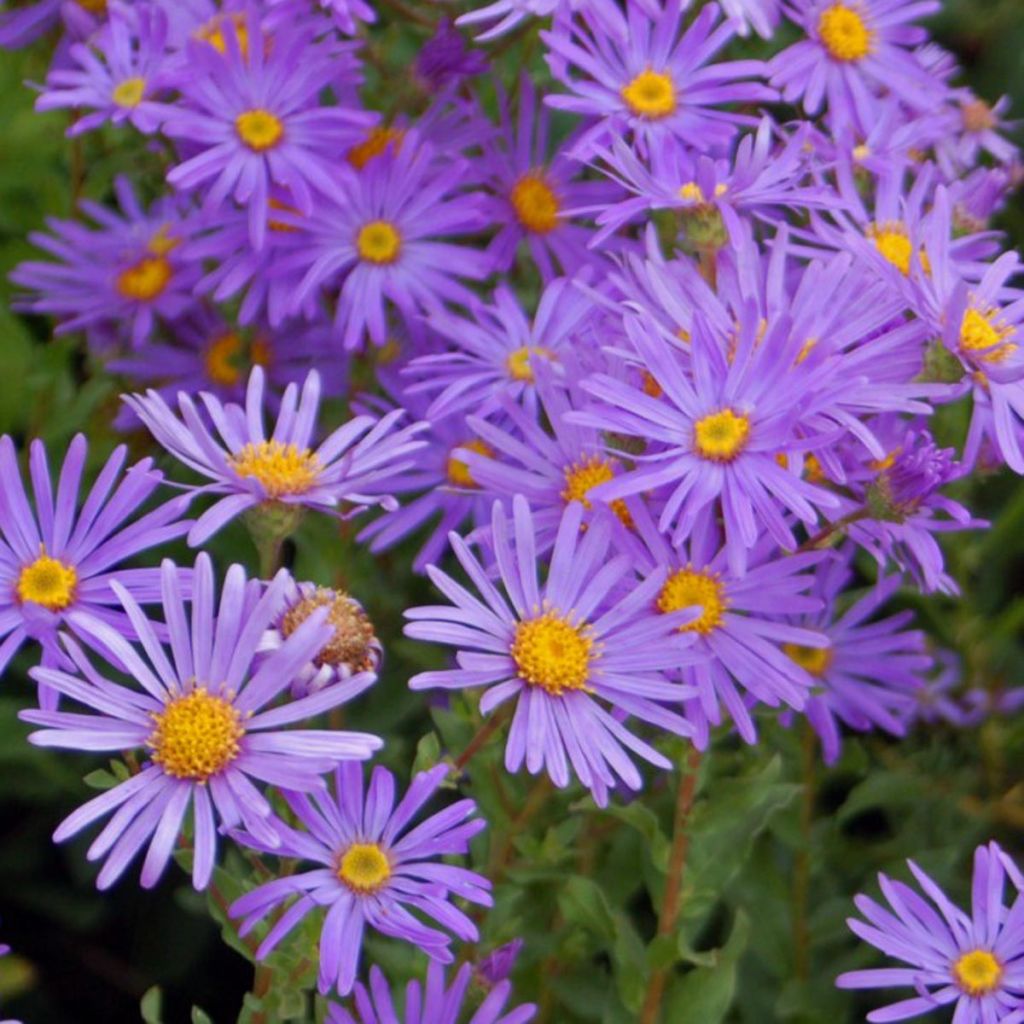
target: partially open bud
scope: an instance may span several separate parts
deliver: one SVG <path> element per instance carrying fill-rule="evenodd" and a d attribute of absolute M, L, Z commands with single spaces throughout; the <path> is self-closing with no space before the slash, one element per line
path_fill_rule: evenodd
<path fill-rule="evenodd" d="M 895 453 L 891 462 L 868 487 L 866 501 L 872 518 L 883 521 L 902 522 L 919 508 L 954 475 L 957 466 L 954 449 L 939 449 L 928 431 L 910 431 L 902 447 Z"/>

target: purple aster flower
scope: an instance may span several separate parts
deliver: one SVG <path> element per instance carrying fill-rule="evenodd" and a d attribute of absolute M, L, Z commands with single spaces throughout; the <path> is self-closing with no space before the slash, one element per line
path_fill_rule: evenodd
<path fill-rule="evenodd" d="M 361 603 L 346 592 L 306 582 L 300 584 L 290 579 L 285 589 L 283 606 L 260 640 L 259 651 L 275 651 L 283 647 L 298 628 L 319 608 L 328 609 L 324 622 L 332 631 L 331 636 L 312 660 L 295 673 L 291 691 L 293 697 L 300 698 L 316 693 L 328 686 L 347 681 L 355 675 L 371 675 L 375 681 L 383 656 L 383 648 Z"/>
<path fill-rule="evenodd" d="M 413 65 L 413 76 L 427 91 L 435 92 L 443 87 L 460 82 L 466 78 L 478 76 L 488 69 L 487 55 L 478 50 L 467 48 L 464 38 L 449 19 L 443 19 L 438 25 L 433 37 L 423 45 Z"/>
<path fill-rule="evenodd" d="M 591 0 L 574 18 L 557 21 L 553 29 L 541 34 L 550 51 L 547 59 L 555 78 L 561 81 L 574 95 L 550 95 L 546 103 L 599 121 L 578 140 L 574 151 L 586 157 L 592 145 L 627 133 L 646 150 L 654 150 L 670 134 L 703 153 L 728 143 L 739 124 L 753 123 L 750 117 L 718 108 L 726 104 L 771 101 L 776 93 L 761 83 L 744 80 L 762 76 L 766 65 L 756 60 L 708 63 L 736 34 L 735 27 L 727 22 L 716 25 L 722 14 L 716 3 L 703 7 L 689 26 L 683 30 L 684 3 L 667 3 L 662 7 L 631 3 L 624 14 L 613 0 Z"/>
<path fill-rule="evenodd" d="M 247 581 L 243 568 L 235 564 L 227 572 L 218 605 L 211 561 L 204 552 L 196 560 L 192 585 L 190 625 L 182 595 L 185 574 L 167 559 L 162 565 L 160 583 L 169 645 L 162 643 L 153 624 L 121 584 L 111 583 L 138 637 L 138 646 L 128 644 L 118 630 L 84 612 L 69 613 L 76 632 L 94 651 L 136 681 L 141 690 L 123 685 L 99 673 L 79 645 L 69 637 L 64 642 L 77 673 L 42 667 L 31 670 L 32 677 L 96 714 L 40 710 L 22 711 L 21 718 L 41 728 L 28 737 L 35 745 L 89 751 L 144 750 L 147 758 L 140 772 L 83 805 L 60 824 L 53 838 L 60 843 L 106 815 L 113 814 L 88 851 L 89 860 L 107 858 L 96 882 L 101 889 L 112 885 L 149 840 L 141 877 L 143 887 L 155 886 L 168 863 L 191 805 L 195 840 L 192 879 L 196 889 L 205 889 L 214 866 L 217 821 L 223 829 L 242 826 L 272 848 L 279 842 L 270 805 L 252 780 L 304 791 L 322 791 L 322 775 L 343 760 L 367 758 L 383 744 L 375 735 L 337 731 L 281 729 L 350 700 L 373 682 L 373 675 L 357 676 L 302 700 L 268 707 L 330 639 L 326 609 L 311 614 L 276 652 L 257 659 L 259 639 L 279 611 L 289 578 L 283 569 L 265 589 L 259 581 Z"/>
<path fill-rule="evenodd" d="M 406 611 L 408 637 L 458 647 L 457 668 L 418 674 L 409 683 L 413 689 L 487 687 L 479 706 L 485 716 L 510 699 L 517 702 L 506 747 L 505 766 L 512 773 L 525 764 L 531 775 L 544 770 L 558 787 L 568 786 L 572 770 L 603 807 L 618 775 L 630 789 L 639 789 L 643 781 L 627 750 L 661 768 L 671 768 L 670 761 L 623 726 L 619 712 L 685 737 L 693 731 L 684 720 L 661 705 L 693 695 L 691 688 L 668 682 L 662 673 L 693 660 L 686 650 L 694 639 L 677 630 L 691 613 L 663 617 L 652 606 L 667 573 L 659 569 L 631 587 L 632 563 L 628 556 L 609 557 L 611 527 L 607 517 L 594 522 L 581 534 L 583 506 L 575 501 L 565 511 L 550 560 L 546 583 L 538 585 L 535 529 L 526 499 L 515 497 L 511 524 L 501 503 L 495 501 L 490 540 L 506 597 L 501 594 L 463 540 L 454 534 L 448 539 L 458 560 L 480 594 L 477 598 L 437 568 L 427 567 L 431 580 L 455 605 L 414 608 Z"/>
<path fill-rule="evenodd" d="M 87 441 L 81 433 L 72 440 L 62 465 L 55 492 L 43 442 L 35 439 L 30 446 L 29 465 L 33 503 L 25 493 L 12 439 L 0 437 L 0 637 L 0 674 L 28 637 L 43 644 L 45 664 L 62 661 L 57 639 L 58 629 L 86 613 L 124 631 L 131 626 L 117 608 L 119 601 L 113 588 L 115 582 L 141 602 L 157 601 L 160 593 L 158 569 L 123 569 L 123 563 L 146 550 L 184 535 L 192 523 L 180 520 L 191 498 L 182 495 L 140 515 L 141 509 L 164 479 L 147 458 L 124 471 L 127 449 L 120 445 L 110 456 L 80 507 L 78 498 L 87 456 Z"/>
<path fill-rule="evenodd" d="M 704 749 L 709 741 L 709 726 L 721 724 L 723 706 L 732 718 L 741 737 L 750 744 L 757 741 L 756 727 L 749 711 L 757 703 L 803 709 L 814 681 L 806 666 L 786 655 L 793 644 L 817 653 L 827 648 L 828 639 L 819 631 L 777 619 L 780 608 L 814 614 L 822 607 L 821 598 L 808 593 L 815 581 L 809 570 L 821 561 L 821 553 L 814 552 L 773 559 L 771 544 L 760 543 L 744 573 L 733 571 L 714 526 L 698 527 L 681 545 L 673 546 L 659 530 L 644 503 L 636 498 L 626 501 L 633 525 L 632 533 L 620 532 L 619 543 L 642 571 L 659 571 L 665 579 L 653 602 L 659 615 L 670 615 L 686 608 L 696 609 L 700 615 L 678 628 L 695 641 L 692 653 L 700 656 L 695 664 L 682 666 L 682 679 L 694 689 L 696 697 L 686 703 L 686 716 L 695 728 L 695 744 Z"/>
<path fill-rule="evenodd" d="M 394 775 L 381 766 L 375 767 L 365 796 L 361 766 L 346 763 L 337 769 L 333 794 L 321 790 L 309 794 L 284 790 L 285 799 L 304 830 L 276 822 L 279 842 L 270 846 L 258 836 L 238 836 L 259 849 L 321 865 L 313 869 L 271 881 L 242 896 L 230 907 L 231 916 L 243 918 L 239 933 L 246 936 L 267 914 L 299 896 L 276 920 L 255 953 L 262 960 L 316 907 L 327 907 L 320 937 L 318 987 L 323 994 L 333 989 L 346 996 L 355 983 L 365 928 L 411 943 L 439 962 L 452 962 L 449 931 L 462 941 L 475 941 L 479 935 L 473 921 L 451 901 L 454 896 L 482 906 L 491 906 L 490 883 L 482 876 L 463 867 L 441 862 L 440 857 L 467 853 L 470 839 L 486 826 L 471 799 L 460 800 L 409 828 L 422 806 L 436 794 L 449 769 L 445 764 L 417 774 L 396 807 Z M 412 910 L 439 927 L 427 925 Z"/>
<path fill-rule="evenodd" d="M 598 245 L 606 236 L 637 216 L 653 210 L 671 209 L 683 212 L 691 237 L 695 235 L 694 215 L 706 219 L 718 215 L 734 245 L 739 245 L 746 236 L 750 216 L 778 222 L 785 210 L 802 210 L 843 205 L 832 189 L 801 183 L 807 174 L 806 148 L 811 126 L 801 125 L 781 146 L 774 143 L 775 128 L 769 118 L 764 117 L 756 133 L 742 136 L 731 161 L 698 154 L 675 138 L 667 139 L 645 157 L 619 139 L 614 140 L 611 149 L 595 148 L 592 159 L 599 162 L 602 172 L 616 180 L 631 196 L 619 203 L 605 203 L 596 219 L 601 230 L 592 237 L 590 245 Z"/>
<path fill-rule="evenodd" d="M 853 575 L 845 558 L 831 559 L 819 568 L 812 593 L 824 600 L 822 611 L 798 620 L 825 634 L 829 641 L 826 647 L 812 648 L 796 644 L 785 644 L 784 651 L 813 677 L 815 685 L 804 712 L 821 741 L 825 763 L 832 764 L 839 756 L 841 748 L 840 723 L 860 733 L 877 728 L 895 736 L 903 736 L 918 699 L 918 692 L 927 685 L 926 675 L 934 669 L 934 659 L 927 653 L 924 633 L 906 628 L 914 618 L 910 610 L 869 622 L 900 587 L 900 577 L 881 580 L 841 614 L 837 613 L 836 600 L 848 587 Z"/>
<path fill-rule="evenodd" d="M 912 48 L 927 39 L 925 30 L 910 23 L 940 9 L 939 0 L 785 0 L 786 13 L 807 35 L 775 56 L 769 64 L 771 80 L 788 103 L 801 101 L 807 114 L 816 115 L 825 103 L 831 125 L 838 127 L 854 123 L 866 131 L 875 116 L 878 96 L 891 92 L 913 110 L 935 109 L 945 96 L 944 85 L 921 65 Z"/>
<path fill-rule="evenodd" d="M 854 902 L 865 920 L 848 918 L 849 927 L 864 941 L 907 966 L 846 972 L 836 980 L 840 988 L 876 988 L 911 987 L 916 995 L 867 1014 L 870 1022 L 903 1020 L 955 1004 L 955 1024 L 1020 1024 L 1024 1019 L 1024 896 L 1017 892 L 1009 908 L 1005 903 L 1006 856 L 994 841 L 975 850 L 970 915 L 952 903 L 934 881 L 912 861 L 907 862 L 925 897 L 904 883 L 879 875 L 879 884 L 891 910 L 862 894 Z"/>
<path fill-rule="evenodd" d="M 220 439 L 208 429 L 190 395 L 178 394 L 179 418 L 156 391 L 123 397 L 164 449 L 212 483 L 197 489 L 223 497 L 201 516 L 189 533 L 189 544 L 200 545 L 233 518 L 264 503 L 331 510 L 343 501 L 353 505 L 389 504 L 392 499 L 371 493 L 383 480 L 407 467 L 414 452 L 425 443 L 415 438 L 426 426 L 420 423 L 394 430 L 404 413 L 398 409 L 377 421 L 368 416 L 357 416 L 330 434 L 315 450 L 311 446 L 320 396 L 320 374 L 310 371 L 300 394 L 295 384 L 287 385 L 273 432 L 268 440 L 263 423 L 264 372 L 258 365 L 251 370 L 244 408 L 232 403 L 225 405 L 205 391 L 199 397 Z"/>
<path fill-rule="evenodd" d="M 409 131 L 398 148 L 392 146 L 359 171 L 343 166 L 338 170 L 333 193 L 318 206 L 317 217 L 293 222 L 301 231 L 302 248 L 287 265 L 301 266 L 306 272 L 293 298 L 295 311 L 322 288 L 340 288 L 334 321 L 346 349 L 360 348 L 367 332 L 375 345 L 384 345 L 388 335 L 384 300 L 394 303 L 412 333 L 420 329 L 420 316 L 441 310 L 446 301 L 470 306 L 475 297 L 459 278 L 478 280 L 486 276 L 490 269 L 477 251 L 442 240 L 474 231 L 484 225 L 477 193 L 454 192 L 464 177 L 465 161 L 438 158 L 434 150 Z"/>
<path fill-rule="evenodd" d="M 414 381 L 407 389 L 411 395 L 439 392 L 426 413 L 435 420 L 472 409 L 482 415 L 501 409 L 505 397 L 521 403 L 531 411 L 536 409 L 535 368 L 541 361 L 559 366 L 561 354 L 570 350 L 593 308 L 591 300 L 564 277 L 548 284 L 542 293 L 534 316 L 531 321 L 514 291 L 503 284 L 496 288 L 492 304 L 473 303 L 472 320 L 441 310 L 430 317 L 430 327 L 454 346 L 451 351 L 417 357 L 402 372 Z"/>
<path fill-rule="evenodd" d="M 525 242 L 531 257 L 546 282 L 554 278 L 558 266 L 566 273 L 574 273 L 595 259 L 588 246 L 594 232 L 567 213 L 574 209 L 602 209 L 620 193 L 606 181 L 579 181 L 583 167 L 568 155 L 572 139 L 560 144 L 552 155 L 550 143 L 550 110 L 540 105 L 530 77 L 524 73 L 519 80 L 517 116 L 513 125 L 504 91 L 498 91 L 501 131 L 485 144 L 490 200 L 486 212 L 500 226 L 487 251 L 497 271 L 508 271 L 514 264 L 520 243 Z"/>
<path fill-rule="evenodd" d="M 536 1007 L 530 1004 L 511 1009 L 506 1007 L 512 990 L 508 981 L 498 983 L 468 1018 L 462 1011 L 474 977 L 471 965 L 463 964 L 457 972 L 451 985 L 447 986 L 442 965 L 434 962 L 429 965 L 425 988 L 416 980 L 409 982 L 405 989 L 404 1014 L 400 1016 L 383 972 L 375 965 L 371 968 L 369 987 L 357 983 L 355 990 L 355 1017 L 343 1007 L 332 1005 L 328 1011 L 327 1024 L 461 1024 L 524 1024 L 534 1018 Z"/>
<path fill-rule="evenodd" d="M 157 7 L 142 5 L 126 8 L 119 4 L 111 4 L 110 18 L 106 25 L 87 41 L 70 46 L 69 56 L 77 67 L 57 67 L 48 74 L 44 91 L 36 102 L 36 110 L 43 111 L 65 108 L 88 112 L 74 120 L 67 131 L 72 136 L 92 130 L 109 121 L 116 125 L 127 121 L 141 133 L 155 132 L 171 109 L 153 98 L 173 83 L 167 73 L 167 45 L 168 25 L 165 13 Z"/>
<path fill-rule="evenodd" d="M 971 725 L 970 716 L 959 694 L 963 679 L 963 672 L 958 658 L 950 651 L 939 651 L 936 656 L 936 670 L 914 694 L 915 702 L 908 715 L 908 725 L 923 724 L 930 727 L 940 723 L 946 723 L 959 728 Z"/>
<path fill-rule="evenodd" d="M 191 245 L 197 225 L 194 218 L 171 199 L 159 200 L 147 211 L 140 205 L 128 180 L 120 176 L 113 185 L 121 214 L 88 200 L 79 207 L 99 228 L 92 228 L 78 221 L 47 220 L 52 234 L 32 233 L 29 240 L 56 258 L 56 262 L 29 261 L 19 265 L 10 275 L 13 282 L 37 295 L 18 299 L 18 307 L 35 313 L 55 315 L 59 321 L 54 333 L 64 334 L 80 330 L 98 331 L 125 324 L 133 345 L 140 345 L 150 336 L 156 319 L 175 320 L 195 303 L 191 292 L 201 272 Z"/>
<path fill-rule="evenodd" d="M 963 172 L 975 167 L 985 153 L 1003 165 L 1019 162 L 1021 150 L 1006 138 L 1004 133 L 1015 132 L 1020 126 L 1020 122 L 1007 121 L 1004 116 L 1010 108 L 1010 98 L 1004 95 L 991 106 L 968 89 L 960 89 L 955 92 L 948 112 L 944 118 L 946 130 L 937 142 L 935 155 L 940 168 L 948 179 L 953 180 Z"/>
<path fill-rule="evenodd" d="M 333 154 L 355 140 L 373 116 L 359 110 L 320 106 L 320 93 L 336 76 L 331 46 L 312 42 L 306 30 L 278 28 L 271 45 L 251 13 L 245 22 L 247 43 L 244 55 L 233 23 L 227 23 L 224 54 L 200 41 L 189 42 L 189 68 L 178 84 L 183 97 L 164 125 L 165 134 L 194 143 L 193 154 L 168 172 L 168 182 L 180 190 L 204 187 L 203 202 L 207 210 L 217 210 L 230 195 L 248 209 L 251 245 L 258 250 L 265 245 L 271 182 L 286 188 L 295 206 L 306 216 L 313 211 L 313 191 L 328 195 L 337 189 L 330 172 Z"/>
<path fill-rule="evenodd" d="M 497 985 L 506 980 L 512 972 L 516 960 L 524 944 L 523 939 L 517 938 L 492 951 L 480 960 L 476 965 L 474 973 L 475 977 L 481 979 L 489 986 Z"/>

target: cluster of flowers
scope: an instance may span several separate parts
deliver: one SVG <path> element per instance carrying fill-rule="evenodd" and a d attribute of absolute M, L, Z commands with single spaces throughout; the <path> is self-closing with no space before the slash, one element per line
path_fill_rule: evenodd
<path fill-rule="evenodd" d="M 411 941 L 442 963 L 477 927 L 451 900 L 489 903 L 488 880 L 436 858 L 464 851 L 483 823 L 466 799 L 408 829 L 447 772 L 444 765 L 417 776 L 396 805 L 394 777 L 376 767 L 364 796 L 360 765 L 382 742 L 367 734 L 291 727 L 352 699 L 373 684 L 383 649 L 356 598 L 278 574 L 259 582 L 232 565 L 217 598 L 210 558 L 200 553 L 194 567 L 124 568 L 126 560 L 180 536 L 201 547 L 230 520 L 244 515 L 269 568 L 306 507 L 333 515 L 376 509 L 359 536 L 376 553 L 420 530 L 417 561 L 450 604 L 408 609 L 407 636 L 455 649 L 452 668 L 414 676 L 412 689 L 479 690 L 482 716 L 513 703 L 504 764 L 568 785 L 574 776 L 604 805 L 616 787 L 642 788 L 637 759 L 670 770 L 656 737 L 664 731 L 706 748 L 714 726 L 756 743 L 758 715 L 807 716 L 829 762 L 839 756 L 842 728 L 902 735 L 915 720 L 964 723 L 1021 705 L 1021 693 L 960 689 L 957 663 L 932 651 L 908 612 L 880 612 L 902 586 L 955 594 L 935 534 L 984 526 L 942 489 L 960 476 L 1004 465 L 1024 473 L 1024 293 L 1012 285 L 1020 263 L 987 224 L 1023 176 L 1000 102 L 991 107 L 955 82 L 957 66 L 916 24 L 938 0 L 665 0 L 494 0 L 458 19 L 484 35 L 538 32 L 555 89 L 540 98 L 526 75 L 490 109 L 467 85 L 488 63 L 451 22 L 438 22 L 384 113 L 362 106 L 363 37 L 376 14 L 363 0 L 139 0 L 133 4 L 41 0 L 1 15 L 0 45 L 23 45 L 59 22 L 65 28 L 36 107 L 73 110 L 72 137 L 110 123 L 130 126 L 166 177 L 167 193 L 145 208 L 126 179 L 116 183 L 118 211 L 93 203 L 32 238 L 50 257 L 15 270 L 24 309 L 56 317 L 58 333 L 81 332 L 97 365 L 131 382 L 119 426 L 139 427 L 204 481 L 141 515 L 163 478 L 147 460 L 127 470 L 119 448 L 79 507 L 86 442 L 73 441 L 54 491 L 41 444 L 28 454 L 34 508 L 23 488 L 12 441 L 0 442 L 1 668 L 28 637 L 41 644 L 34 743 L 83 750 L 142 751 L 142 768 L 74 813 L 57 831 L 60 840 L 109 815 L 88 856 L 104 860 L 98 884 L 111 885 L 147 843 L 142 884 L 158 880 L 187 822 L 195 886 L 210 884 L 218 829 L 255 850 L 318 865 L 259 886 L 234 905 L 244 933 L 287 903 L 258 948 L 263 957 L 315 908 L 327 908 L 320 948 L 320 989 L 352 992 L 364 1022 L 395 1017 L 382 975 L 356 983 L 364 927 Z M 1002 905 L 1003 853 L 979 851 L 975 918 L 968 920 L 919 875 L 943 920 L 904 887 L 885 883 L 896 918 L 865 900 L 859 934 L 915 969 L 847 976 L 844 983 L 941 987 L 872 1017 L 884 1021 L 959 1000 L 958 1021 L 1024 1020 L 1024 902 Z M 469 973 L 446 995 L 440 968 L 406 997 L 408 1021 L 454 1020 Z M 736 35 L 773 36 L 783 17 L 801 38 L 766 61 L 721 59 Z M 375 374 L 352 419 L 317 443 L 319 400 L 365 386 L 368 365 Z M 971 422 L 961 452 L 938 446 L 929 426 L 936 407 L 968 402 Z M 502 1014 L 509 988 L 501 980 L 472 1020 L 523 1022 L 533 1008 Z M 878 578 L 855 595 L 860 551 L 874 558 Z M 435 567 L 450 552 L 469 584 Z"/>

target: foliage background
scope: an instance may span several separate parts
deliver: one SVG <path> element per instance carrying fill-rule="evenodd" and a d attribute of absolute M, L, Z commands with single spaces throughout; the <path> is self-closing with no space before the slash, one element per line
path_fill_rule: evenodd
<path fill-rule="evenodd" d="M 728 737 L 718 739 L 701 767 L 678 939 L 653 942 L 671 829 L 674 777 L 653 777 L 648 798 L 599 811 L 577 791 L 556 796 L 546 784 L 504 775 L 494 749 L 474 759 L 466 786 L 492 824 L 473 859 L 497 883 L 496 906 L 486 918 L 482 951 L 522 934 L 528 942 L 515 971 L 518 994 L 540 1002 L 542 1022 L 634 1021 L 649 969 L 665 963 L 673 968 L 665 1020 L 672 1024 L 783 1021 L 839 1024 L 862 1020 L 878 995 L 837 992 L 832 981 L 838 971 L 875 962 L 874 953 L 857 945 L 844 924 L 855 891 L 874 888 L 878 869 L 905 877 L 904 857 L 913 856 L 958 898 L 967 899 L 971 850 L 992 836 L 1024 861 L 1024 720 L 990 719 L 975 730 L 936 727 L 898 743 L 877 737 L 847 741 L 843 758 L 832 770 L 812 768 L 804 732 L 764 721 L 762 744 L 749 750 Z M 0 934 L 18 953 L 0 962 L 0 1004 L 28 1024 L 108 1024 L 139 1019 L 139 1000 L 154 984 L 163 988 L 163 1021 L 187 1021 L 195 1004 L 219 1024 L 235 1020 L 253 975 L 246 961 L 226 945 L 182 873 L 170 872 L 157 892 L 143 893 L 130 875 L 109 895 L 95 892 L 84 840 L 56 849 L 48 837 L 59 820 L 89 794 L 80 779 L 100 762 L 32 749 L 16 713 L 32 699 L 21 657 L 0 687 Z M 49 215 L 68 216 L 76 194 L 104 198 L 113 175 L 126 166 L 143 185 L 159 182 L 157 156 L 108 132 L 74 148 L 64 137 L 62 116 L 34 114 L 28 81 L 43 79 L 48 56 L 41 45 L 28 53 L 0 54 L 0 428 L 20 442 L 41 435 L 56 460 L 75 431 L 88 433 L 96 460 L 118 441 L 110 428 L 119 385 L 86 360 L 74 338 L 53 340 L 47 322 L 10 313 L 9 270 L 32 251 L 25 237 Z M 388 649 L 383 681 L 348 712 L 355 722 L 388 738 L 384 761 L 406 779 L 413 758 L 437 756 L 428 735 L 433 721 L 445 751 L 461 751 L 477 724 L 470 704 L 432 708 L 404 682 L 437 654 L 400 636 L 402 607 L 426 601 L 427 587 L 408 573 L 409 550 L 371 561 L 344 532 L 322 521 L 307 523 L 293 553 L 296 576 L 346 585 L 366 604 Z M 963 587 L 962 600 L 906 596 L 938 644 L 959 652 L 967 682 L 995 690 L 1024 684 L 1024 485 L 1007 475 L 968 482 L 959 496 L 994 528 L 946 545 L 951 571 Z M 957 53 L 975 90 L 989 100 L 1009 92 L 1017 115 L 1024 114 L 1024 33 L 1020 0 L 950 0 L 932 26 L 939 41 Z M 419 30 L 395 23 L 375 37 L 376 89 L 404 67 Z M 396 977 L 422 965 L 391 943 L 366 951 Z M 236 528 L 216 539 L 219 564 L 253 559 L 246 537 Z M 1024 240 L 1024 201 L 1019 194 L 1002 221 L 1015 245 Z M 529 40 L 504 54 L 497 69 L 510 80 Z M 952 420 L 947 441 L 957 440 L 962 425 Z M 145 438 L 128 439 L 141 455 Z M 668 744 L 678 763 L 687 755 Z"/>

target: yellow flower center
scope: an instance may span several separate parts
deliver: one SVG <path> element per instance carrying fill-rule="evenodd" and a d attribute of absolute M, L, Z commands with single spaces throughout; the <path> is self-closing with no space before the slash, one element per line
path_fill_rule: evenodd
<path fill-rule="evenodd" d="M 142 101 L 147 83 L 143 77 L 133 77 L 124 80 L 115 87 L 112 93 L 112 98 L 115 104 L 127 108 L 137 107 Z"/>
<path fill-rule="evenodd" d="M 1003 965 L 989 950 L 975 949 L 962 955 L 953 963 L 952 970 L 953 976 L 960 988 L 970 996 L 978 997 L 988 994 L 998 988 L 1003 974 Z"/>
<path fill-rule="evenodd" d="M 984 311 L 971 307 L 965 311 L 960 327 L 960 347 L 964 351 L 990 363 L 1002 363 L 1017 349 L 1017 345 L 1004 339 L 1013 333 L 1013 327 L 998 322 L 999 310 L 994 308 Z"/>
<path fill-rule="evenodd" d="M 78 577 L 74 567 L 46 555 L 45 550 L 41 550 L 39 557 L 21 570 L 16 587 L 18 599 L 23 602 L 31 602 L 55 612 L 66 608 L 73 602 Z"/>
<path fill-rule="evenodd" d="M 884 224 L 871 226 L 868 230 L 868 235 L 873 241 L 879 253 L 905 276 L 909 276 L 911 268 L 912 245 L 905 225 L 897 221 Z M 930 262 L 923 246 L 919 251 L 919 257 L 922 268 L 926 274 L 930 273 Z"/>
<path fill-rule="evenodd" d="M 173 272 L 170 263 L 164 255 L 145 256 L 136 263 L 120 272 L 116 280 L 116 289 L 124 298 L 143 302 L 151 301 L 157 298 L 164 292 L 172 277 Z"/>
<path fill-rule="evenodd" d="M 553 696 L 560 696 L 567 690 L 585 690 L 590 676 L 593 642 L 584 626 L 576 626 L 556 612 L 549 611 L 533 619 L 523 621 L 518 624 L 511 648 L 511 654 L 521 678 L 531 685 L 539 686 Z"/>
<path fill-rule="evenodd" d="M 783 643 L 783 651 L 788 657 L 812 676 L 819 678 L 824 676 L 832 662 L 834 654 L 830 647 L 822 648 L 814 648 L 793 643 Z"/>
<path fill-rule="evenodd" d="M 524 346 L 510 353 L 506 361 L 506 367 L 511 378 L 519 382 L 534 383 L 534 372 L 531 360 L 533 356 L 539 356 L 550 360 L 554 358 L 553 353 L 548 348 Z"/>
<path fill-rule="evenodd" d="M 242 370 L 239 364 L 239 357 L 242 352 L 242 339 L 234 332 L 229 332 L 215 338 L 211 343 L 205 355 L 205 366 L 209 380 L 224 386 L 234 386 L 241 380 Z"/>
<path fill-rule="evenodd" d="M 396 152 L 404 136 L 404 132 L 399 129 L 378 125 L 371 129 L 364 141 L 357 144 L 348 151 L 347 156 L 349 163 L 360 171 L 374 158 L 384 153 L 388 146 L 394 144 Z"/>
<path fill-rule="evenodd" d="M 295 444 L 270 440 L 258 444 L 248 443 L 228 460 L 231 467 L 240 477 L 256 479 L 271 498 L 305 493 L 315 484 L 320 470 L 319 460 L 310 449 L 300 450 Z"/>
<path fill-rule="evenodd" d="M 671 115 L 676 109 L 677 103 L 676 90 L 672 79 L 667 73 L 657 72 L 649 68 L 636 75 L 621 91 L 621 96 L 633 114 L 651 120 L 657 120 Z"/>
<path fill-rule="evenodd" d="M 661 613 L 666 614 L 693 607 L 702 608 L 699 619 L 679 627 L 680 632 L 696 632 L 706 636 L 721 625 L 728 604 L 723 584 L 716 574 L 697 571 L 688 566 L 675 572 L 668 577 L 657 598 L 656 605 Z"/>
<path fill-rule="evenodd" d="M 980 133 L 995 128 L 997 123 L 995 114 L 986 102 L 980 99 L 975 99 L 961 105 L 961 113 L 964 130 L 970 133 Z"/>
<path fill-rule="evenodd" d="M 394 263 L 401 252 L 401 236 L 398 230 L 392 223 L 382 220 L 374 220 L 363 225 L 359 231 L 356 242 L 358 253 L 361 259 L 374 264 L 383 265 Z"/>
<path fill-rule="evenodd" d="M 336 876 L 352 891 L 362 895 L 372 894 L 380 889 L 392 875 L 392 869 L 388 856 L 382 848 L 375 843 L 353 843 L 340 858 Z"/>
<path fill-rule="evenodd" d="M 615 461 L 595 455 L 590 455 L 566 468 L 564 472 L 565 486 L 561 493 L 561 498 L 567 503 L 578 500 L 588 511 L 593 506 L 587 494 L 594 488 L 613 479 L 615 474 Z M 628 527 L 632 527 L 633 523 L 631 515 L 624 501 L 620 499 L 612 502 L 610 506 L 622 523 Z"/>
<path fill-rule="evenodd" d="M 227 51 L 224 28 L 226 21 L 232 24 L 242 57 L 247 59 L 249 50 L 248 29 L 244 14 L 235 13 L 228 15 L 216 15 L 202 26 L 194 33 L 195 37 L 208 43 L 223 56 Z"/>
<path fill-rule="evenodd" d="M 517 218 L 524 229 L 537 234 L 547 234 L 558 225 L 560 205 L 554 191 L 541 175 L 534 173 L 529 173 L 519 178 L 511 190 L 510 199 Z"/>
<path fill-rule="evenodd" d="M 240 712 L 225 698 L 211 694 L 201 686 L 184 696 L 169 701 L 162 712 L 153 714 L 154 728 L 146 742 L 152 751 L 152 758 L 169 776 L 204 782 L 227 767 L 240 754 L 239 742 L 244 734 Z"/>
<path fill-rule="evenodd" d="M 472 489 L 478 486 L 472 475 L 469 467 L 465 462 L 451 454 L 447 461 L 446 467 L 447 479 L 452 486 L 467 489 Z M 474 439 L 456 447 L 471 451 L 486 457 L 493 457 L 494 451 L 485 441 Z"/>
<path fill-rule="evenodd" d="M 314 660 L 317 667 L 328 665 L 335 667 L 345 665 L 357 672 L 369 670 L 374 665 L 370 647 L 375 639 L 374 627 L 362 607 L 346 593 L 327 588 L 318 588 L 315 592 L 300 601 L 283 616 L 280 633 L 287 639 L 318 608 L 329 607 L 326 623 L 334 630 L 333 635 Z"/>
<path fill-rule="evenodd" d="M 707 415 L 696 422 L 694 426 L 694 444 L 697 454 L 708 460 L 718 462 L 731 462 L 742 452 L 748 440 L 750 431 L 750 418 L 743 414 L 738 415 L 730 409 L 724 409 L 719 412 Z"/>
<path fill-rule="evenodd" d="M 854 8 L 842 3 L 835 3 L 822 12 L 818 22 L 818 33 L 822 42 L 832 58 L 844 62 L 852 62 L 861 60 L 873 50 L 873 32 L 869 29 L 860 13 Z"/>
<path fill-rule="evenodd" d="M 655 377 L 649 371 L 645 370 L 642 373 L 642 389 L 644 393 L 650 397 L 657 399 L 662 397 L 664 392 L 661 386 Z"/>
<path fill-rule="evenodd" d="M 821 484 L 826 482 L 827 478 L 820 462 L 815 455 L 811 453 L 806 455 L 804 462 L 804 474 L 807 480 L 813 483 Z"/>
<path fill-rule="evenodd" d="M 284 126 L 281 120 L 273 113 L 263 108 L 256 108 L 243 112 L 235 118 L 235 125 L 238 136 L 254 152 L 261 153 L 276 147 L 284 137 Z"/>

